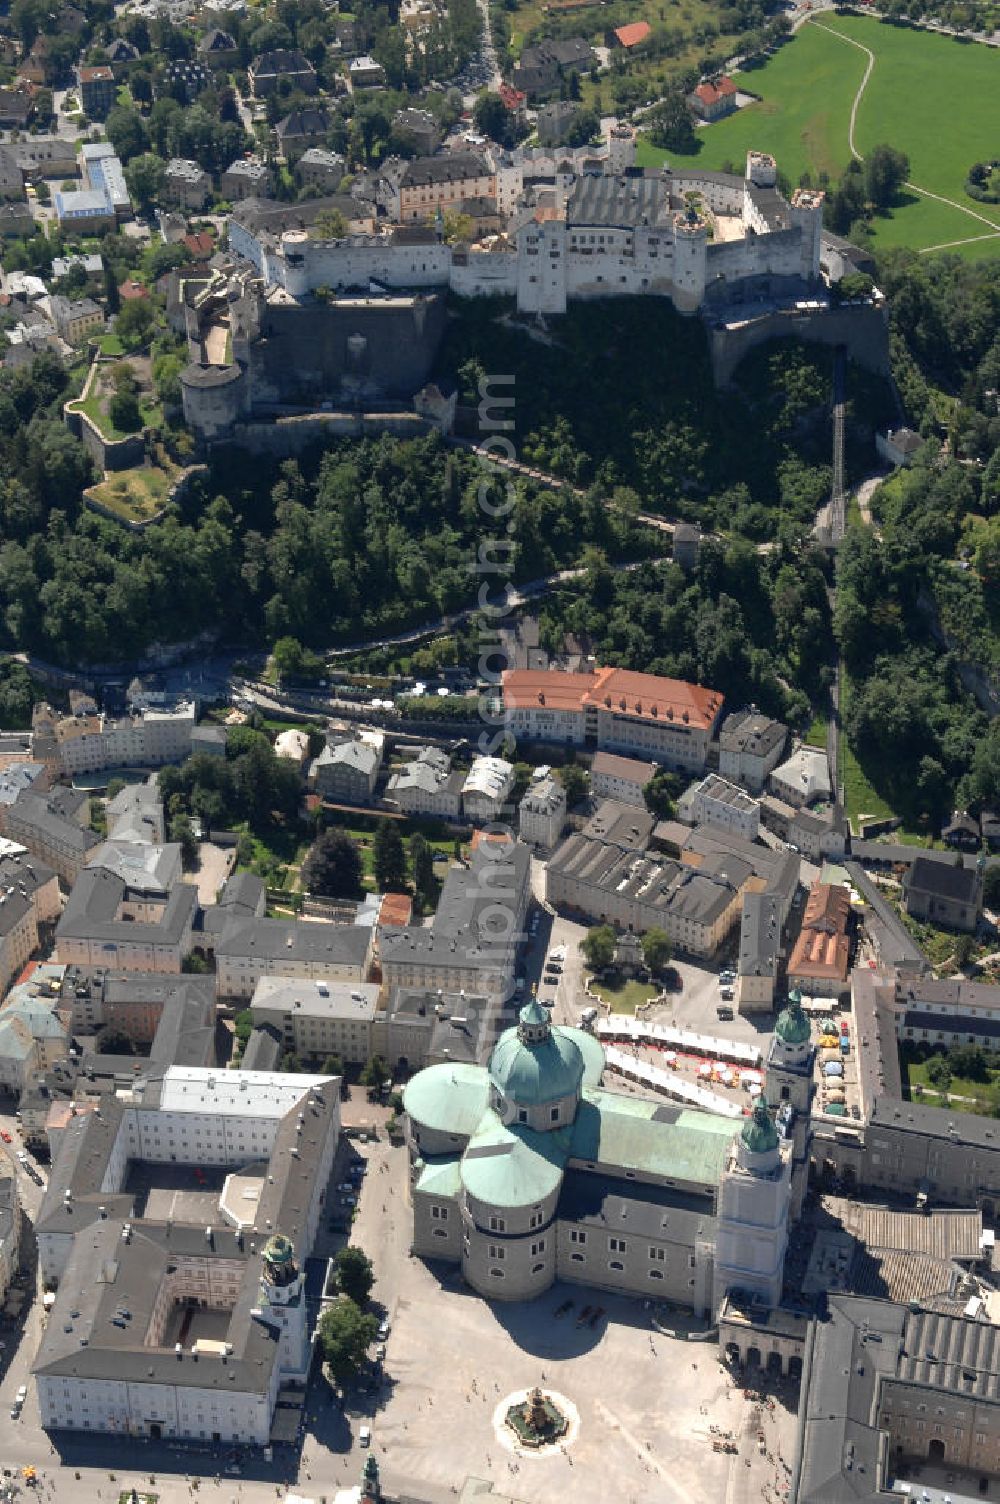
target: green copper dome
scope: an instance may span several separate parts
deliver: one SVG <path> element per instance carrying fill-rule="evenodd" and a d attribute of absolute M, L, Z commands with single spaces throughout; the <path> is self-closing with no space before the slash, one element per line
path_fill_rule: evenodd
<path fill-rule="evenodd" d="M 495 1046 L 489 1065 L 490 1080 L 505 1099 L 524 1108 L 556 1101 L 581 1091 L 585 1066 L 583 1052 L 568 1032 L 552 1028 L 549 1013 L 535 998 L 520 1011 L 518 1028 L 506 1030 Z"/>
<path fill-rule="evenodd" d="M 533 992 L 531 999 L 519 1012 L 519 1021 L 523 1025 L 546 1026 L 550 1024 L 549 1014 Z"/>
<path fill-rule="evenodd" d="M 269 1263 L 275 1265 L 282 1265 L 290 1263 L 294 1257 L 294 1250 L 291 1242 L 284 1234 L 277 1233 L 268 1239 L 263 1250 L 263 1258 Z"/>
<path fill-rule="evenodd" d="M 754 1154 L 765 1154 L 777 1148 L 778 1142 L 778 1135 L 769 1113 L 766 1099 L 762 1093 L 757 1099 L 752 1112 L 745 1122 L 741 1133 L 742 1141 L 748 1151 Z"/>
<path fill-rule="evenodd" d="M 787 1045 L 800 1045 L 809 1042 L 811 1031 L 809 1021 L 801 1006 L 801 994 L 794 990 L 789 993 L 788 1005 L 779 1015 L 775 1025 L 775 1034 Z"/>

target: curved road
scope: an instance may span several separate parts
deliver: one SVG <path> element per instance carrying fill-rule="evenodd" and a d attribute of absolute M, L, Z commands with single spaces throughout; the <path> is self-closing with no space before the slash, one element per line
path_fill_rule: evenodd
<path fill-rule="evenodd" d="M 852 102 L 848 136 L 849 148 L 853 157 L 861 163 L 865 158 L 857 149 L 855 143 L 855 131 L 857 112 L 875 64 L 875 54 L 864 44 L 815 19 L 811 19 L 811 23 L 864 53 L 867 58 L 865 72 Z M 956 201 L 928 190 L 910 181 L 906 181 L 903 186 L 923 196 L 940 202 L 988 226 L 992 233 L 969 238 L 978 239 L 1000 237 L 1000 224 Z M 921 249 L 920 254 L 924 254 L 939 247 Z"/>

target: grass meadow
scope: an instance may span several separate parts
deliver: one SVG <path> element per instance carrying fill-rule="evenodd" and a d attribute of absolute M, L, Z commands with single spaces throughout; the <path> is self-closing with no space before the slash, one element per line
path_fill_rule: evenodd
<path fill-rule="evenodd" d="M 872 50 L 876 60 L 856 117 L 856 147 L 862 154 L 884 141 L 908 153 L 913 184 L 956 201 L 971 213 L 906 190 L 892 213 L 874 222 L 875 241 L 879 249 L 902 244 L 921 250 L 990 233 L 990 226 L 971 216 L 979 213 L 1000 231 L 1000 207 L 974 203 L 963 191 L 967 170 L 974 161 L 996 156 L 1000 139 L 1000 50 L 858 16 L 827 13 L 805 26 L 765 64 L 739 75 L 739 82 L 761 98 L 735 115 L 700 130 L 696 160 L 707 169 L 718 170 L 728 161 L 740 166 L 749 148 L 770 151 L 793 185 L 805 171 L 839 177 L 850 159 L 848 137 L 851 106 L 868 61 L 854 41 Z M 642 139 L 638 158 L 643 165 L 693 159 L 660 150 Z M 1000 254 L 1000 238 L 988 238 L 955 247 L 964 256 Z"/>

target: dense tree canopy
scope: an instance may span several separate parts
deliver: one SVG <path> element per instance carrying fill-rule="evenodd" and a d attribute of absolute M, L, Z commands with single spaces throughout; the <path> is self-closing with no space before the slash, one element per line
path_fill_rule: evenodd
<path fill-rule="evenodd" d="M 344 831 L 335 829 L 321 831 L 310 850 L 303 866 L 302 876 L 305 888 L 312 893 L 336 897 L 354 897 L 361 891 L 362 867 L 361 854 L 354 840 Z"/>

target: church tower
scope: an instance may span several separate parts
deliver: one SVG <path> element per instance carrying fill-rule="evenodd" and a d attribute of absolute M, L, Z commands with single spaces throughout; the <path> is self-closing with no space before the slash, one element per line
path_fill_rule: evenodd
<path fill-rule="evenodd" d="M 794 990 L 789 993 L 787 1005 L 778 1016 L 766 1064 L 765 1088 L 769 1099 L 778 1104 L 789 1103 L 796 1113 L 809 1115 L 813 1081 L 813 1047 L 809 1020 L 801 1007 L 801 995 Z"/>
<path fill-rule="evenodd" d="M 766 1063 L 765 1088 L 769 1100 L 778 1104 L 779 1130 L 792 1141 L 792 1217 L 799 1216 L 808 1180 L 808 1161 L 815 1048 L 812 1041 L 810 1023 L 802 1008 L 800 992 L 794 990 L 789 993 L 787 1006 L 778 1016 Z"/>
<path fill-rule="evenodd" d="M 787 1244 L 790 1195 L 790 1158 L 781 1151 L 778 1134 L 769 1112 L 766 1097 L 761 1095 L 743 1126 L 720 1182 L 714 1277 L 714 1309 L 717 1313 L 727 1293 L 739 1291 L 756 1299 L 769 1309 L 780 1303 L 785 1252 Z"/>
<path fill-rule="evenodd" d="M 262 1255 L 262 1270 L 258 1305 L 253 1313 L 265 1323 L 280 1330 L 279 1347 L 279 1362 L 282 1373 L 289 1378 L 305 1378 L 308 1374 L 312 1354 L 304 1286 L 304 1274 L 297 1266 L 291 1241 L 280 1232 L 267 1239 Z"/>

